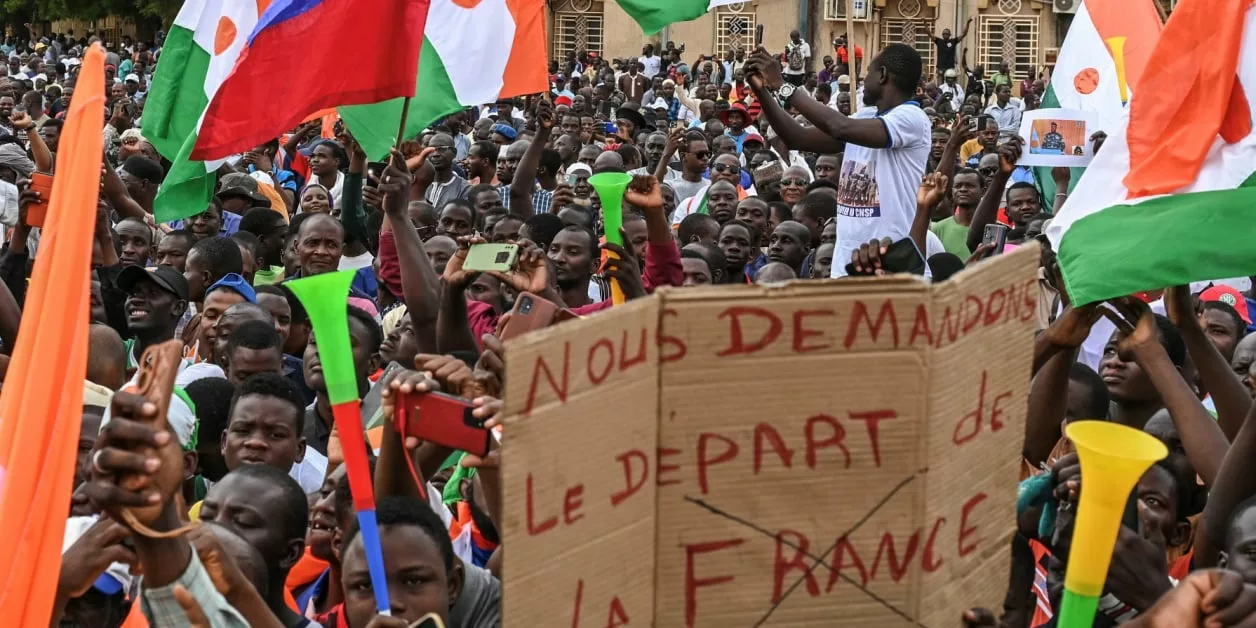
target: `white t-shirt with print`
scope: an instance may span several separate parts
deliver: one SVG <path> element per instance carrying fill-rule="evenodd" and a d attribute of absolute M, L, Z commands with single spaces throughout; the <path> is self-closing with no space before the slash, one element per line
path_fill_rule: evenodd
<path fill-rule="evenodd" d="M 878 116 L 875 107 L 862 108 L 850 117 L 858 119 L 879 117 L 886 126 L 890 141 L 889 147 L 880 149 L 868 148 L 851 143 L 847 144 L 840 173 L 837 213 L 837 244 L 833 260 L 849 260 L 853 249 L 873 239 L 887 237 L 895 241 L 908 236 L 916 211 L 916 194 L 925 171 L 930 145 L 930 121 L 921 108 L 910 102 L 901 104 Z M 845 276 L 845 264 L 833 263 L 831 278 Z"/>
<path fill-rule="evenodd" d="M 642 72 L 646 77 L 651 79 L 660 72 L 661 64 L 661 57 L 657 55 L 646 57 L 648 56 L 644 56 L 639 57 L 638 60 L 644 67 Z"/>

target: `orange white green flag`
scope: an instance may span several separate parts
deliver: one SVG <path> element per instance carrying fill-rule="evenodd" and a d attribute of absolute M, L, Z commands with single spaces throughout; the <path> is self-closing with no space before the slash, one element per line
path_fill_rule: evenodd
<path fill-rule="evenodd" d="M 1256 96 L 1256 4 L 1251 0 L 1181 0 L 1166 25 L 1133 92 L 1126 115 L 1118 123 L 1046 232 L 1058 256 L 1068 292 L 1077 304 L 1190 282 L 1251 275 L 1256 266 L 1256 247 L 1251 246 L 1250 225 L 1256 202 L 1256 136 L 1251 96 Z"/>
<path fill-rule="evenodd" d="M 1130 95 L 1140 79 L 1160 35 L 1163 25 L 1152 0 L 1084 0 L 1079 6 L 1060 48 L 1059 56 L 1041 103 L 1043 109 L 1059 108 L 1071 111 L 1086 112 L 1106 130 L 1119 124 Z M 1056 194 L 1050 168 L 1040 167 L 1034 171 L 1043 191 L 1043 198 L 1048 209 Z M 1074 168 L 1071 182 L 1077 184 L 1083 169 Z"/>
<path fill-rule="evenodd" d="M 1161 33 L 1162 25 L 1152 0 L 1085 0 L 1080 4 L 1061 47 L 1051 80 L 1041 104 L 1043 108 L 1060 108 L 1099 114 L 1096 118 L 1113 123 L 1118 122 L 1125 105 L 1147 66 L 1148 61 Z"/>
<path fill-rule="evenodd" d="M 548 91 L 548 59 L 545 44 L 545 0 L 432 0 L 429 6 L 416 83 L 416 92 L 410 103 L 403 137 L 411 138 L 439 119 L 465 107 L 492 103 L 499 99 Z M 340 107 L 339 112 L 347 127 L 371 159 L 384 159 L 394 143 L 400 123 L 403 98 L 396 98 L 378 103 Z"/>

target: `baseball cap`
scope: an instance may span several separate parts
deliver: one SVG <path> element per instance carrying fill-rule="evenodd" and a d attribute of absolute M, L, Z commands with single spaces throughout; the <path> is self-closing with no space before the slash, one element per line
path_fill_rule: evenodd
<path fill-rule="evenodd" d="M 1247 302 L 1241 292 L 1231 286 L 1223 285 L 1215 285 L 1204 290 L 1199 296 L 1200 302 L 1208 302 L 1213 301 L 1223 303 L 1235 309 L 1246 324 L 1250 325 L 1252 321 Z"/>
<path fill-rule="evenodd" d="M 138 75 L 134 73 L 130 73 L 125 76 L 124 82 L 134 82 L 138 83 L 139 79 Z"/>
<path fill-rule="evenodd" d="M 269 206 L 270 202 L 260 191 L 257 180 L 245 173 L 231 173 L 221 176 L 221 187 L 217 194 L 219 198 L 235 196 L 242 196 Z"/>
<path fill-rule="evenodd" d="M 162 289 L 185 301 L 189 299 L 189 289 L 185 277 L 171 266 L 160 266 L 147 268 L 139 266 L 128 266 L 118 275 L 117 284 L 124 292 L 131 292 L 137 282 L 144 280 L 152 281 Z"/>
<path fill-rule="evenodd" d="M 236 292 L 242 296 L 250 303 L 256 303 L 257 300 L 255 291 L 241 275 L 236 273 L 228 273 L 213 284 L 206 291 L 206 295 L 218 289 L 228 289 Z"/>
<path fill-rule="evenodd" d="M 764 138 L 759 134 L 755 133 L 751 133 L 746 135 L 743 139 L 743 145 L 747 142 L 756 141 L 761 144 L 766 144 Z"/>
<path fill-rule="evenodd" d="M 944 78 L 952 78 L 957 77 L 957 72 L 953 69 L 947 69 L 944 73 Z"/>
<path fill-rule="evenodd" d="M 508 139 L 513 141 L 517 136 L 517 130 L 512 126 L 504 124 L 496 124 L 491 127 L 491 132 L 499 134 Z"/>
<path fill-rule="evenodd" d="M 559 95 L 554 100 L 554 105 L 559 106 L 563 105 L 570 106 L 573 104 L 573 99 L 565 95 Z"/>

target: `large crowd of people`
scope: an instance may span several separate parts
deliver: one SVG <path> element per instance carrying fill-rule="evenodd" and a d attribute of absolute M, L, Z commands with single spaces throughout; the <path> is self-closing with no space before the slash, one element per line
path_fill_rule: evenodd
<path fill-rule="evenodd" d="M 575 318 L 594 316 L 612 306 L 612 283 L 631 300 L 666 285 L 682 289 L 885 274 L 914 268 L 934 283 L 1020 244 L 1041 243 L 1040 297 L 1012 567 L 1003 608 L 966 612 L 964 625 L 1051 626 L 1058 610 L 1081 469 L 1061 426 L 1074 419 L 1097 417 L 1143 430 L 1167 443 L 1171 455 L 1144 475 L 1136 491 L 1139 526 L 1121 530 L 1096 625 L 1194 626 L 1251 625 L 1256 621 L 1256 488 L 1247 465 L 1256 453 L 1254 290 L 1248 277 L 1137 294 L 1110 303 L 1072 306 L 1043 232 L 1071 186 L 1072 172 L 1021 166 L 1020 114 L 1039 106 L 1045 83 L 1035 69 L 969 67 L 960 37 L 942 30 L 933 69 L 912 46 L 891 44 L 865 59 L 863 48 L 808 44 L 795 29 L 786 40 L 714 56 L 669 43 L 620 60 L 581 50 L 550 61 L 550 92 L 467 107 L 405 141 L 386 162 L 372 162 L 342 125 L 313 120 L 224 164 L 213 202 L 175 223 L 156 223 L 152 206 L 171 162 L 144 137 L 144 106 L 161 55 L 161 42 L 107 41 L 105 154 L 92 255 L 92 310 L 81 436 L 53 623 L 66 626 L 178 625 L 233 626 L 403 627 L 431 612 L 455 628 L 501 625 L 501 447 L 484 457 L 399 437 L 390 424 L 400 396 L 442 392 L 466 398 L 489 428 L 500 424 L 506 355 L 500 338 L 520 295 L 527 292 Z M 84 49 L 99 40 L 62 34 L 3 42 L 10 70 L 0 84 L 0 221 L 6 229 L 0 288 L 0 339 L 7 354 L 14 344 L 40 231 L 27 223 L 28 210 L 49 200 L 31 185 L 32 173 L 51 173 Z M 369 444 L 393 616 L 379 616 L 310 315 L 285 282 L 339 270 L 356 271 L 347 307 L 353 362 Z M 125 389 L 146 349 L 174 339 L 185 346 L 164 431 L 152 428 L 153 404 Z M 589 178 L 599 173 L 628 173 L 620 245 L 607 241 L 599 197 Z M 474 273 L 464 268 L 471 246 L 486 242 L 518 244 L 517 261 L 507 270 Z M 155 512 L 138 534 L 119 513 L 140 506 Z M 901 267 L 885 253 L 909 242 L 919 262 Z M 121 477 L 147 477 L 138 489 Z"/>

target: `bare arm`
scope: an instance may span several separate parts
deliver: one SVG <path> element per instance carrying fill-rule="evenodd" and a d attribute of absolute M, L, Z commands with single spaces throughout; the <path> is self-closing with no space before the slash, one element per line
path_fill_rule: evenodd
<path fill-rule="evenodd" d="M 1221 429 L 1204 408 L 1173 362 L 1158 339 L 1154 317 L 1146 304 L 1128 297 L 1108 302 L 1120 315 L 1104 309 L 1104 314 L 1116 324 L 1122 335 L 1117 347 L 1122 356 L 1131 354 L 1150 379 L 1176 426 L 1189 459 L 1206 486 L 1213 486 L 1229 444 Z"/>
<path fill-rule="evenodd" d="M 115 170 L 107 162 L 102 169 L 103 177 L 103 184 L 102 191 L 119 214 L 125 217 L 131 217 L 143 220 L 148 213 L 141 205 L 132 198 Z"/>
<path fill-rule="evenodd" d="M 381 205 L 385 214 L 383 230 L 390 230 L 394 238 L 402 284 L 403 298 L 415 330 L 420 349 L 424 350 L 435 347 L 435 331 L 439 300 L 440 279 L 427 256 L 423 243 L 407 214 L 408 197 L 411 186 L 411 176 L 399 152 L 394 149 L 390 163 L 382 175 L 389 182 L 380 184 L 379 189 L 367 188 L 363 193 L 369 195 L 382 194 Z M 420 172 L 414 175 L 418 180 L 428 173 Z M 426 170 L 430 172 L 431 166 L 426 164 Z"/>
<path fill-rule="evenodd" d="M 1203 513 L 1203 524 L 1209 544 L 1214 548 L 1224 547 L 1228 524 L 1231 514 L 1237 505 L 1256 493 L 1256 475 L 1251 472 L 1250 461 L 1256 458 L 1256 404 L 1247 413 L 1241 428 L 1221 462 L 1215 482 L 1212 486 Z M 1203 556 L 1197 552 L 1195 559 L 1203 565 L 1215 565 L 1216 558 L 1215 551 Z"/>
<path fill-rule="evenodd" d="M 969 118 L 961 115 L 957 119 L 940 160 L 936 171 L 946 176 L 948 180 L 953 179 L 958 162 L 959 151 L 964 143 L 971 138 L 972 133 L 968 125 Z"/>
<path fill-rule="evenodd" d="M 957 39 L 961 41 L 966 38 L 969 32 L 973 19 L 970 17 L 966 22 L 964 27 L 961 33 Z"/>
<path fill-rule="evenodd" d="M 1167 289 L 1164 298 L 1169 316 L 1180 332 L 1191 359 L 1197 369 L 1203 387 L 1212 397 L 1217 409 L 1217 423 L 1228 440 L 1237 436 L 1253 404 L 1243 384 L 1235 375 L 1229 364 L 1206 334 L 1192 305 L 1188 286 L 1178 286 Z"/>
<path fill-rule="evenodd" d="M 10 119 L 15 131 L 21 131 L 25 132 L 34 161 L 38 172 L 49 173 L 53 172 L 53 156 L 40 135 L 29 115 L 23 112 L 15 112 Z"/>
<path fill-rule="evenodd" d="M 547 100 L 543 100 L 538 103 L 536 116 L 538 123 L 537 133 L 522 157 L 511 184 L 510 191 L 511 212 L 526 218 L 535 212 L 532 202 L 532 195 L 541 154 L 550 136 L 554 122 L 552 110 Z"/>
<path fill-rule="evenodd" d="M 1021 153 L 1022 140 L 1018 137 L 1014 137 L 1005 144 L 999 147 L 1000 168 L 989 184 L 974 214 L 969 230 L 967 242 L 970 251 L 975 251 L 981 242 L 986 225 L 993 223 L 997 217 L 999 203 L 1008 180 L 1016 167 L 1016 163 Z"/>

